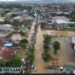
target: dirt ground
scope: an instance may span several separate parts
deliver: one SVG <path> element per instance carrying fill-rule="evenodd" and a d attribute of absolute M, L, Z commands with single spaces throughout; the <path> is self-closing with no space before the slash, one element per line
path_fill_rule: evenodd
<path fill-rule="evenodd" d="M 66 31 L 60 31 L 46 30 L 41 30 L 39 26 L 36 38 L 36 42 L 35 47 L 36 48 L 35 53 L 35 57 L 34 64 L 36 68 L 36 72 L 32 72 L 35 73 L 47 73 L 46 68 L 45 70 L 46 65 L 50 65 L 51 62 L 47 63 L 49 64 L 44 63 L 44 61 L 42 59 L 43 45 L 43 34 L 47 34 L 53 36 L 58 36 L 58 38 L 54 39 L 53 40 L 53 41 L 58 40 L 60 42 L 61 46 L 61 48 L 59 52 L 59 56 L 58 54 L 57 56 L 59 60 L 59 62 L 62 66 L 62 64 L 69 64 L 67 63 L 71 64 L 75 64 L 75 56 L 70 44 L 71 41 L 69 37 L 75 36 L 75 32 L 72 32 L 68 31 L 70 32 Z M 34 28 L 34 24 L 33 23 L 31 30 L 29 34 L 29 36 L 28 40 L 30 40 L 31 35 L 33 32 Z"/>
<path fill-rule="evenodd" d="M 35 55 L 35 59 L 34 64 L 36 67 L 37 71 L 34 73 L 46 73 L 45 66 L 45 64 L 43 60 L 42 59 L 43 47 L 43 34 L 41 30 L 40 29 L 39 27 L 37 35 L 36 43 L 35 48 L 36 46 Z"/>

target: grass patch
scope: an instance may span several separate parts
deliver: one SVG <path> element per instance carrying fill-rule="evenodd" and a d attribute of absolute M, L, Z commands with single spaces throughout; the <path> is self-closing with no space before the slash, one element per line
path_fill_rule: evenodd
<path fill-rule="evenodd" d="M 19 50 L 17 54 L 14 59 L 13 59 L 10 61 L 0 61 L 0 67 L 20 67 L 22 63 L 22 59 L 24 56 L 24 52 L 26 51 L 22 50 Z"/>
<path fill-rule="evenodd" d="M 10 61 L 0 61 L 0 67 L 20 67 L 22 63 L 21 59 L 17 58 L 14 59 Z"/>
<path fill-rule="evenodd" d="M 24 58 L 25 54 L 25 50 L 21 49 L 20 49 L 15 58 L 19 57 L 20 59 Z"/>

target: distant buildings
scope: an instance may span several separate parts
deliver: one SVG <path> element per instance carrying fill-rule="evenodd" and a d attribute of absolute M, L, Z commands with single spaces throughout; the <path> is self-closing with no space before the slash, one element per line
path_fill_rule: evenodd
<path fill-rule="evenodd" d="M 66 12 L 60 11 L 56 11 L 54 12 L 50 12 L 51 16 L 54 16 L 52 17 L 57 16 L 62 16 L 69 17 L 70 16 L 70 12 Z"/>
<path fill-rule="evenodd" d="M 70 18 L 68 18 L 64 16 L 56 16 L 54 17 L 50 18 L 52 19 L 48 19 L 44 21 L 45 25 L 44 24 L 44 29 L 59 29 L 57 30 L 65 29 L 69 28 L 69 23 L 71 23 L 69 19 Z"/>

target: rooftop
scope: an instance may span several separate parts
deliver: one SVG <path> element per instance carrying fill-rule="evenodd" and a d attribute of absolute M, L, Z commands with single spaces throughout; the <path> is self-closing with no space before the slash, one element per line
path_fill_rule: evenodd
<path fill-rule="evenodd" d="M 4 30 L 7 31 L 12 29 L 13 28 L 12 25 L 8 24 L 0 24 L 0 30 Z"/>
<path fill-rule="evenodd" d="M 0 41 L 0 59 L 5 60 L 11 60 L 15 55 L 17 50 L 17 46 L 19 45 L 17 45 L 13 42 L 12 41 L 10 38 L 1 38 Z M 12 45 L 16 47 L 11 47 Z"/>
<path fill-rule="evenodd" d="M 62 17 L 60 16 L 55 16 L 57 17 L 52 17 L 52 23 L 59 23 L 57 24 L 65 23 L 69 23 L 69 19 L 63 16 Z"/>
<path fill-rule="evenodd" d="M 17 16 L 12 19 L 17 19 L 18 20 L 23 18 L 21 16 Z"/>

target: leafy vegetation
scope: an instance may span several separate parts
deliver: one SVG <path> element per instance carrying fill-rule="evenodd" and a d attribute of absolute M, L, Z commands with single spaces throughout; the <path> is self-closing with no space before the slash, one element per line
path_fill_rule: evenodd
<path fill-rule="evenodd" d="M 71 16 L 70 16 L 72 19 L 72 21 L 75 21 L 75 11 L 72 11 L 71 14 Z"/>
<path fill-rule="evenodd" d="M 28 56 L 30 64 L 32 64 L 33 63 L 35 58 L 34 59 L 34 55 L 35 47 L 33 46 L 30 50 L 29 56 Z"/>
<path fill-rule="evenodd" d="M 57 52 L 60 48 L 60 43 L 57 41 L 55 41 L 53 45 L 54 50 L 54 54 L 57 54 Z"/>
<path fill-rule="evenodd" d="M 20 31 L 19 34 L 20 32 L 21 36 L 25 36 L 24 32 Z"/>
<path fill-rule="evenodd" d="M 26 48 L 28 43 L 28 40 L 27 39 L 23 39 L 20 41 L 20 45 L 22 48 Z"/>
<path fill-rule="evenodd" d="M 13 18 L 19 15 L 17 14 L 12 14 L 11 17 Z"/>
<path fill-rule="evenodd" d="M 69 30 L 71 31 L 75 31 L 75 24 L 69 24 L 69 28 L 70 26 Z"/>
<path fill-rule="evenodd" d="M 44 39 L 43 43 L 44 41 L 43 49 L 44 47 L 44 52 L 42 54 L 42 59 L 45 61 L 43 62 L 48 62 L 50 60 L 51 56 L 49 53 L 50 48 L 49 47 L 51 40 L 51 36 L 47 35 L 45 35 Z"/>
<path fill-rule="evenodd" d="M 0 61 L 0 67 L 20 67 L 22 63 L 21 59 L 17 58 L 14 59 L 10 61 Z"/>
<path fill-rule="evenodd" d="M 41 22 L 41 29 L 44 29 L 45 23 L 46 22 Z"/>
<path fill-rule="evenodd" d="M 42 55 L 42 57 L 44 61 L 45 62 L 49 62 L 49 61 L 51 58 L 50 54 L 48 52 L 44 52 Z"/>
<path fill-rule="evenodd" d="M 48 45 L 50 44 L 51 40 L 51 36 L 47 35 L 44 36 L 44 41 L 43 42 Z"/>

